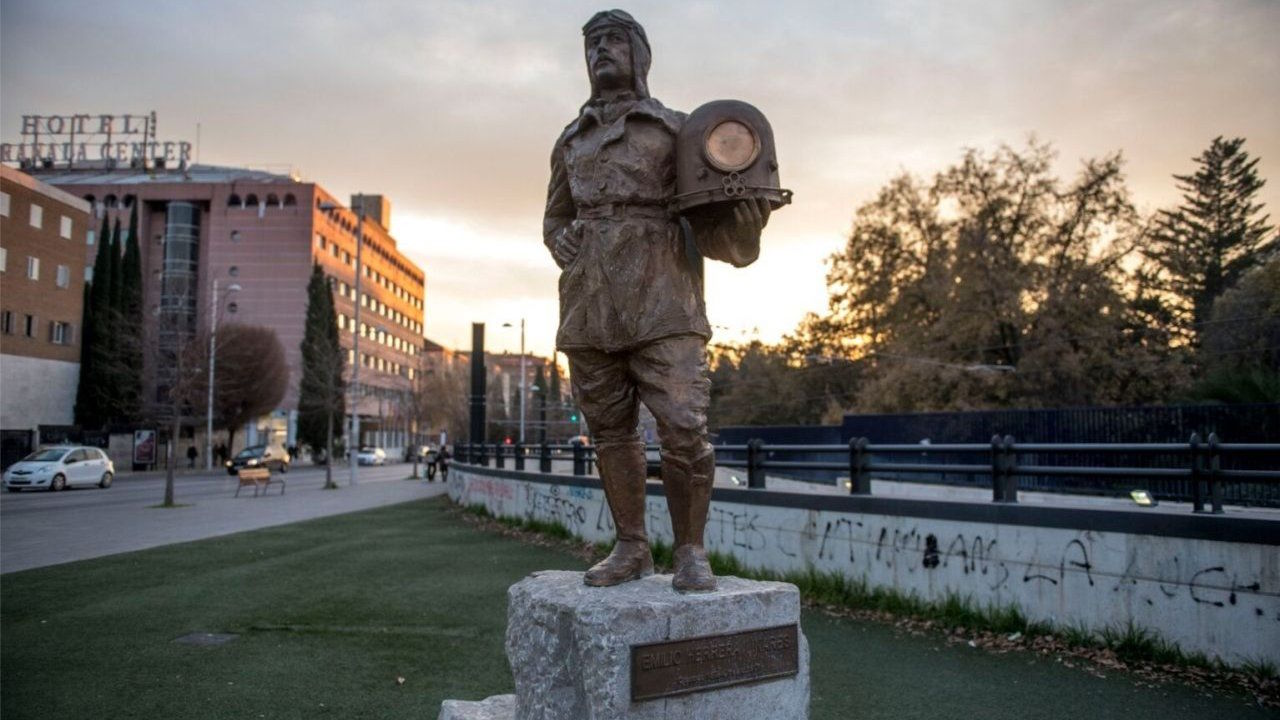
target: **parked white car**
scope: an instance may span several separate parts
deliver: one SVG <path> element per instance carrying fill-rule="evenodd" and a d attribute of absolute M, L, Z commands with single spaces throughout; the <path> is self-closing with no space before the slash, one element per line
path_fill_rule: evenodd
<path fill-rule="evenodd" d="M 360 449 L 357 455 L 357 461 L 359 465 L 385 465 L 386 453 L 382 448 L 376 447 L 365 447 Z"/>
<path fill-rule="evenodd" d="M 13 492 L 26 488 L 38 488 L 56 491 L 75 486 L 97 486 L 105 489 L 111 486 L 114 475 L 114 464 L 99 448 L 83 446 L 51 446 L 33 452 L 4 472 L 3 483 L 8 491 Z"/>

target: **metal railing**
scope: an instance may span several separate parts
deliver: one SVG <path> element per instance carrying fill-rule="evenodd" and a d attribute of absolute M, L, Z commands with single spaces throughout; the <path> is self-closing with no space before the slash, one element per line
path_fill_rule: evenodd
<path fill-rule="evenodd" d="M 1083 477 L 1097 480 L 1110 487 L 1132 486 L 1134 481 L 1173 480 L 1189 482 L 1193 512 L 1204 514 L 1206 501 L 1214 515 L 1223 513 L 1224 487 L 1230 483 L 1272 484 L 1280 482 L 1280 444 L 1222 444 L 1213 432 L 1205 439 L 1194 433 L 1187 443 L 1108 444 L 1104 443 L 1016 443 L 1012 436 L 994 436 L 989 444 L 873 444 L 865 437 L 854 438 L 845 445 L 768 445 L 756 438 L 743 445 L 717 445 L 717 466 L 747 470 L 747 488 L 765 489 L 767 471 L 820 470 L 848 473 L 850 495 L 870 495 L 872 474 L 916 473 L 929 475 L 962 474 L 989 478 L 993 503 L 1017 503 L 1020 477 Z M 458 444 L 456 457 L 471 464 L 488 465 L 491 456 L 499 469 L 510 459 L 515 470 L 525 470 L 527 461 L 536 459 L 539 472 L 551 473 L 553 458 L 572 460 L 573 475 L 591 475 L 595 447 L 581 443 L 539 445 Z M 1094 466 L 1037 462 L 1036 457 L 1084 455 L 1152 455 L 1171 461 L 1170 467 Z M 1273 469 L 1232 469 L 1224 466 L 1223 459 L 1259 455 Z M 885 462 L 884 457 L 942 455 L 960 462 Z M 838 461 L 776 459 L 794 454 L 819 454 L 839 456 Z M 647 451 L 658 451 L 659 445 L 648 445 Z"/>

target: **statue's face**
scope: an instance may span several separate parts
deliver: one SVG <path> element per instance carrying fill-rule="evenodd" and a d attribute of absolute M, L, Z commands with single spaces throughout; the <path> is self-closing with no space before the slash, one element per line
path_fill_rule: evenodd
<path fill-rule="evenodd" d="M 627 33 L 623 28 L 606 26 L 590 32 L 586 38 L 586 53 L 588 70 L 599 89 L 629 89 L 633 83 L 633 67 L 631 46 Z"/>

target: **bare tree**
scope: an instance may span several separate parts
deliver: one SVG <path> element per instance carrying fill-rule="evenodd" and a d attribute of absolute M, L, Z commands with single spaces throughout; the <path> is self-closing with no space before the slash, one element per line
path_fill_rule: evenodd
<path fill-rule="evenodd" d="M 446 358 L 438 362 L 428 362 L 425 354 L 419 356 L 423 360 L 419 369 L 413 391 L 414 412 L 419 420 L 432 430 L 444 430 L 451 437 L 461 437 L 466 433 L 469 416 L 468 399 L 468 370 L 465 364 Z"/>
<path fill-rule="evenodd" d="M 226 429 L 229 434 L 228 445 L 232 443 L 237 429 L 277 407 L 283 399 L 289 382 L 289 371 L 282 346 L 273 330 L 267 327 L 228 322 L 217 329 L 215 354 L 216 372 L 214 392 L 214 418 L 216 427 Z M 191 366 L 190 377 L 183 387 L 184 398 L 201 416 L 208 411 L 208 336 L 203 334 L 193 340 L 187 363 Z"/>

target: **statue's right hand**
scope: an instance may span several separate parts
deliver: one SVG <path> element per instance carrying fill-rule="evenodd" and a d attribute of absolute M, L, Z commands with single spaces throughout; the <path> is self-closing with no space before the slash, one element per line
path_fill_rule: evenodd
<path fill-rule="evenodd" d="M 580 233 L 575 231 L 575 224 L 571 224 L 560 231 L 556 236 L 552 250 L 553 255 L 558 264 L 562 269 L 568 266 L 577 256 L 580 250 L 581 238 Z"/>

